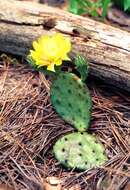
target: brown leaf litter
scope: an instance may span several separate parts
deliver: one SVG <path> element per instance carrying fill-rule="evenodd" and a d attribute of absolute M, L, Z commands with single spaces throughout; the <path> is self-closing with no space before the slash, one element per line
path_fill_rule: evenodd
<path fill-rule="evenodd" d="M 10 65 L 9 62 L 4 60 L 0 64 L 0 184 L 7 184 L 16 190 L 42 190 L 46 188 L 44 182 L 49 176 L 57 177 L 61 182 L 58 187 L 63 189 L 104 190 L 118 190 L 127 189 L 130 179 L 130 95 L 117 89 L 112 89 L 111 86 L 96 82 L 92 78 L 88 79 L 89 88 L 90 88 L 93 100 L 93 110 L 91 126 L 89 132 L 97 135 L 97 136 L 104 145 L 109 159 L 106 164 L 98 168 L 94 168 L 83 172 L 79 172 L 64 169 L 54 157 L 52 150 L 52 146 L 59 137 L 74 130 L 71 126 L 63 121 L 56 113 L 51 105 L 49 97 L 49 89 L 50 81 L 37 72 L 32 71 L 29 67 L 23 64 L 18 64 Z"/>

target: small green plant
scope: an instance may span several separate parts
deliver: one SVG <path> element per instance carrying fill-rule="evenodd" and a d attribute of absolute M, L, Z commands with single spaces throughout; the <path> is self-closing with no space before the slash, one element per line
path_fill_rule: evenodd
<path fill-rule="evenodd" d="M 90 0 L 69 0 L 70 8 L 69 6 L 69 11 L 75 14 L 80 14 L 78 15 L 86 13 L 91 14 L 89 15 L 96 17 L 94 16 L 98 16 L 97 10 L 100 6 L 100 2 L 99 1 L 94 3 L 95 2 L 93 2 Z"/>
<path fill-rule="evenodd" d="M 96 17 L 101 16 L 98 13 L 98 9 L 101 9 L 102 11 L 101 17 L 102 16 L 104 18 L 106 16 L 108 8 L 110 4 L 110 3 L 114 3 L 115 5 L 119 7 L 123 10 L 126 11 L 130 11 L 130 0 L 94 0 L 96 1 L 92 0 L 69 0 L 69 11 L 75 14 L 81 15 L 82 14 L 86 14 L 86 13 L 90 15 L 91 16 Z"/>
<path fill-rule="evenodd" d="M 102 17 L 105 17 L 107 12 L 107 9 L 111 0 L 95 0 L 97 1 L 91 0 L 69 0 L 69 11 L 75 14 L 80 14 L 78 15 L 86 13 L 94 17 L 98 17 L 99 16 L 98 11 L 99 8 L 103 9 L 102 10 Z"/>
<path fill-rule="evenodd" d="M 91 97 L 88 89 L 85 83 L 88 73 L 88 64 L 86 60 L 82 56 L 78 55 L 76 57 L 74 63 L 78 73 L 78 76 L 71 72 L 63 72 L 61 66 L 62 68 L 62 60 L 70 60 L 67 54 L 71 48 L 71 43 L 69 39 L 64 37 L 62 34 L 56 33 L 50 36 L 46 35 L 33 42 L 33 46 L 34 50 L 30 50 L 30 53 L 28 57 L 28 61 L 36 70 L 46 73 L 46 69 L 52 77 L 52 82 L 50 90 L 50 100 L 56 111 L 64 120 L 72 125 L 78 132 L 73 133 L 66 135 L 61 139 L 57 141 L 53 148 L 55 156 L 62 164 L 69 168 L 79 169 L 83 170 L 98 166 L 104 163 L 108 159 L 104 154 L 104 149 L 103 145 L 96 140 L 93 136 L 85 132 L 89 128 L 90 124 L 91 117 L 92 103 Z M 53 72 L 56 75 L 52 75 Z"/>

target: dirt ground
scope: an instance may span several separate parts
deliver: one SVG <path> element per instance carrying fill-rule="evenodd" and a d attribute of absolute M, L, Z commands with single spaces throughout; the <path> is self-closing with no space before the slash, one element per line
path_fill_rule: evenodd
<path fill-rule="evenodd" d="M 80 184 L 77 190 L 130 190 L 130 95 L 127 93 L 113 87 L 94 80 L 90 77 L 87 82 L 92 95 L 93 103 L 93 108 L 91 126 L 88 132 L 95 134 L 105 146 L 108 159 L 104 166 L 83 172 L 70 171 L 63 168 L 54 157 L 52 150 L 52 146 L 58 138 L 67 133 L 74 130 L 70 125 L 66 123 L 58 116 L 53 108 L 52 108 L 49 97 L 49 91 L 50 81 L 45 78 L 43 74 L 34 71 L 28 66 L 21 61 L 17 63 L 8 58 L 0 61 L 0 182 L 8 184 L 18 190 L 43 190 L 46 177 L 51 176 L 57 176 L 62 182 L 63 189 L 71 189 L 69 188 L 76 184 Z"/>

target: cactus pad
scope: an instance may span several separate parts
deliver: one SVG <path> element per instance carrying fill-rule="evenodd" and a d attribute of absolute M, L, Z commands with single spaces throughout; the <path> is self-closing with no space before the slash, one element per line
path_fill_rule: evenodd
<path fill-rule="evenodd" d="M 74 168 L 80 170 L 86 170 L 95 167 L 97 167 L 104 163 L 107 159 L 107 158 L 104 152 L 104 146 L 100 143 L 99 143 L 95 137 L 87 133 L 74 132 L 63 137 L 57 141 L 53 148 L 55 156 L 60 163 L 68 168 Z"/>
<path fill-rule="evenodd" d="M 78 78 L 75 74 L 69 73 L 62 73 L 60 74 L 59 74 L 56 80 L 52 82 L 51 90 L 50 95 L 51 93 L 51 101 L 58 114 L 67 122 L 74 126 L 78 131 L 85 131 L 89 126 L 91 115 L 92 104 L 91 97 L 89 93 L 89 91 L 86 85 L 82 82 L 80 78 Z"/>

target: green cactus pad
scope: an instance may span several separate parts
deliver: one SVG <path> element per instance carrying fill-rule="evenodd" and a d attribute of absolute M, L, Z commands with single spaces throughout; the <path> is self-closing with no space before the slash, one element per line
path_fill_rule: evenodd
<path fill-rule="evenodd" d="M 54 107 L 57 112 L 64 120 L 72 125 L 79 131 L 85 131 L 89 126 L 91 117 L 92 103 L 91 97 L 89 93 L 89 91 L 87 87 L 75 74 L 69 73 L 62 73 L 58 75 L 57 79 L 53 81 L 51 88 L 50 95 L 51 93 L 51 101 Z"/>
<path fill-rule="evenodd" d="M 57 141 L 53 148 L 56 159 L 63 165 L 68 168 L 73 168 L 79 170 L 85 170 L 100 166 L 100 165 L 104 164 L 107 159 L 107 157 L 105 154 L 105 150 L 103 145 L 99 142 L 97 140 L 95 137 L 85 132 L 85 133 L 76 132 L 67 135 L 63 137 Z"/>

